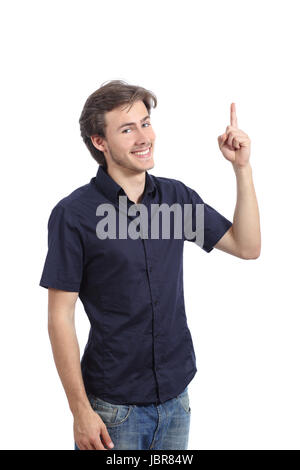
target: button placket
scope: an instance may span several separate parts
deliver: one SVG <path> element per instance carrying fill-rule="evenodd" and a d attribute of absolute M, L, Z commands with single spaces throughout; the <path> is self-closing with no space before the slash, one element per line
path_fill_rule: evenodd
<path fill-rule="evenodd" d="M 153 346 L 154 368 L 154 373 L 157 384 L 159 391 L 159 384 L 157 374 L 157 370 L 159 367 L 159 352 L 157 352 L 157 348 L 156 341 L 159 336 L 157 327 L 156 314 L 156 309 L 158 302 L 156 298 L 154 293 L 155 289 L 155 286 L 153 286 L 153 280 L 151 275 L 150 277 L 150 273 L 152 273 L 153 268 L 150 264 L 151 258 L 148 253 L 148 243 L 151 243 L 146 239 L 142 239 L 143 244 L 144 248 L 146 265 L 145 272 L 147 273 L 147 277 L 150 291 L 151 301 L 152 312 L 153 324 Z"/>

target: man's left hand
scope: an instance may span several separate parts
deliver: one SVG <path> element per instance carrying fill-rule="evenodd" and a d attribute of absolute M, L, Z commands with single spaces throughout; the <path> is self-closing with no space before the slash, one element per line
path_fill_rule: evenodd
<path fill-rule="evenodd" d="M 230 116 L 230 126 L 227 126 L 225 133 L 218 137 L 218 141 L 219 147 L 221 151 L 225 158 L 231 162 L 235 167 L 241 168 L 245 166 L 249 163 L 251 142 L 249 136 L 244 132 L 238 128 L 236 112 L 235 103 L 231 103 Z"/>

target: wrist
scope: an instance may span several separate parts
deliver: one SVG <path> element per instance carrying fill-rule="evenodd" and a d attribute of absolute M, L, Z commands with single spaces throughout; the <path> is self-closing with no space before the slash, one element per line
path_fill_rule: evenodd
<path fill-rule="evenodd" d="M 233 168 L 235 172 L 241 173 L 245 173 L 253 171 L 252 170 L 250 163 L 251 162 L 249 162 L 244 165 L 238 165 L 234 163 L 232 163 Z"/>
<path fill-rule="evenodd" d="M 70 409 L 73 415 L 74 416 L 91 410 L 91 405 L 87 398 L 85 399 L 79 400 L 73 401 L 75 402 L 70 403 Z"/>

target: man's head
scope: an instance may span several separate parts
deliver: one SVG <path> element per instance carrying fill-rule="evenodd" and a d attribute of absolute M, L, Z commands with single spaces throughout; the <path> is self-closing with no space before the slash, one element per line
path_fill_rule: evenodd
<path fill-rule="evenodd" d="M 119 166 L 138 172 L 147 170 L 154 167 L 153 156 L 155 136 L 150 120 L 151 107 L 157 107 L 157 98 L 153 93 L 141 87 L 130 85 L 123 81 L 114 80 L 102 86 L 91 95 L 90 95 L 85 104 L 79 120 L 81 133 L 83 139 L 94 159 L 101 165 L 109 167 Z M 138 155 L 135 151 L 142 151 L 150 147 L 149 155 Z"/>

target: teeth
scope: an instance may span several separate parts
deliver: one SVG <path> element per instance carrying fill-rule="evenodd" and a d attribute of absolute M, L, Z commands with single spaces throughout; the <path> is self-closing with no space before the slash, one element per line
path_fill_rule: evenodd
<path fill-rule="evenodd" d="M 145 154 L 149 153 L 150 148 L 149 147 L 146 151 L 140 152 L 131 152 L 138 155 L 147 155 Z"/>

